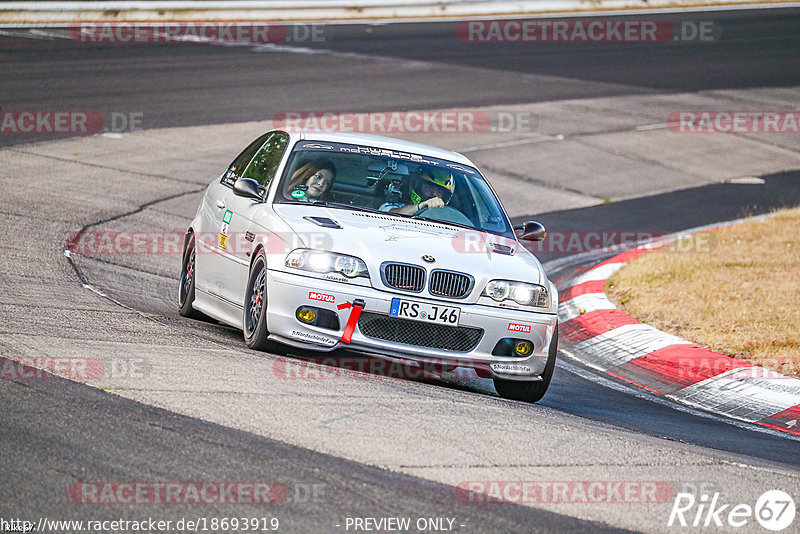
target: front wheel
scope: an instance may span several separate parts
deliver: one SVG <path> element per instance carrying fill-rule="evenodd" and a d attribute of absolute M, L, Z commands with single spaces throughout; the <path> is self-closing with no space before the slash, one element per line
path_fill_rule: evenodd
<path fill-rule="evenodd" d="M 537 402 L 542 399 L 546 392 L 551 381 L 555 366 L 557 353 L 558 335 L 558 324 L 556 323 L 553 336 L 548 351 L 548 357 L 542 377 L 542 381 L 515 381 L 496 378 L 493 379 L 496 391 L 503 398 L 533 403 Z"/>
<path fill-rule="evenodd" d="M 267 339 L 270 334 L 267 328 L 266 314 L 267 304 L 267 276 L 266 261 L 263 252 L 259 252 L 251 266 L 244 305 L 243 329 L 245 343 L 250 349 L 272 352 L 278 352 L 279 345 Z"/>
<path fill-rule="evenodd" d="M 196 270 L 195 266 L 196 250 L 194 235 L 190 234 L 187 241 L 182 260 L 182 266 L 179 287 L 179 311 L 180 315 L 185 317 L 199 319 L 205 317 L 201 313 L 194 309 L 192 305 L 195 298 L 195 292 Z"/>

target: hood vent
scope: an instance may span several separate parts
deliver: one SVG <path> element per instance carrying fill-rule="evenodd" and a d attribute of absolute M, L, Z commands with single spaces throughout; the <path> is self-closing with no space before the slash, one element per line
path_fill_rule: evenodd
<path fill-rule="evenodd" d="M 419 226 L 434 228 L 438 230 L 452 230 L 452 228 L 447 226 L 445 222 L 438 224 L 427 221 L 416 220 L 406 217 L 389 215 L 383 216 L 383 215 L 359 212 L 351 214 L 355 216 L 389 221 L 402 224 L 402 223 Z"/>
<path fill-rule="evenodd" d="M 338 223 L 331 219 L 326 217 L 310 216 L 306 216 L 302 218 L 317 225 L 322 227 L 338 229 L 342 228 Z"/>
<path fill-rule="evenodd" d="M 490 242 L 488 246 L 494 252 L 499 254 L 510 255 L 514 255 L 516 251 L 514 246 L 507 245 L 494 242 Z"/>

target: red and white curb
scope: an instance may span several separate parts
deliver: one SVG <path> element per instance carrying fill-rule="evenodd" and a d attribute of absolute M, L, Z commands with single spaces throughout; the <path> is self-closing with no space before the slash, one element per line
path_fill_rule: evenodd
<path fill-rule="evenodd" d="M 661 331 L 639 321 L 619 310 L 605 295 L 606 280 L 624 265 L 643 253 L 654 250 L 652 246 L 645 245 L 616 255 L 574 278 L 560 294 L 559 318 L 561 346 L 574 358 L 591 367 L 652 392 L 704 410 L 800 436 L 800 381 L 738 359 L 715 352 Z"/>

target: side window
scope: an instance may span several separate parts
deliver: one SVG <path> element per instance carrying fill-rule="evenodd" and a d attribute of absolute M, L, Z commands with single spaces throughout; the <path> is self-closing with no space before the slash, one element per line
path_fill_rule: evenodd
<path fill-rule="evenodd" d="M 268 133 L 261 136 L 257 139 L 241 152 L 229 166 L 222 178 L 221 183 L 232 187 L 236 180 L 241 177 L 246 166 L 252 159 L 255 154 L 264 144 L 267 139 L 274 134 Z"/>
<path fill-rule="evenodd" d="M 287 147 L 289 138 L 287 134 L 280 132 L 272 133 L 244 171 L 242 177 L 254 179 L 264 186 L 267 186 L 274 176 Z"/>

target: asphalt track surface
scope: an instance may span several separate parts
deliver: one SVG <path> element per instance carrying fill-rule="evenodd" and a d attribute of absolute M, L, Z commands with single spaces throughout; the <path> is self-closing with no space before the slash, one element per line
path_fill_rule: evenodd
<path fill-rule="evenodd" d="M 510 532 L 525 524 L 533 532 L 619 531 L 608 526 L 520 506 L 501 504 L 496 514 L 487 514 L 471 503 L 453 504 L 452 488 L 412 477 L 404 476 L 185 417 L 109 395 L 93 388 L 61 380 L 37 381 L 31 388 L 5 380 L 0 385 L 5 403 L 2 439 L 4 483 L 2 513 L 4 518 L 31 518 L 40 516 L 45 502 L 61 503 L 76 474 L 83 480 L 294 481 L 286 487 L 288 500 L 278 508 L 249 507 L 240 505 L 214 506 L 214 517 L 275 517 L 284 522 L 280 529 L 292 532 L 330 532 L 335 530 L 332 517 L 374 517 L 376 510 L 390 510 L 395 514 L 412 514 L 418 517 L 456 517 L 473 532 Z M 208 510 L 190 506 L 156 507 L 149 515 L 166 521 L 207 516 Z M 87 510 L 75 502 L 47 507 L 60 519 L 87 519 Z M 116 507 L 116 511 L 91 510 L 91 517 L 138 520 L 144 516 L 134 507 Z M 26 466 L 24 477 L 16 478 L 14 466 Z"/>
<path fill-rule="evenodd" d="M 285 110 L 383 110 L 449 108 L 548 101 L 601 96 L 615 96 L 748 87 L 788 87 L 800 84 L 800 32 L 800 11 L 787 9 L 659 15 L 646 17 L 676 24 L 711 24 L 714 41 L 675 41 L 664 43 L 541 43 L 530 46 L 513 43 L 468 43 L 456 38 L 456 23 L 380 25 L 326 25 L 321 43 L 305 40 L 287 44 L 297 48 L 324 49 L 361 55 L 433 61 L 442 68 L 419 67 L 383 62 L 365 65 L 341 55 L 269 54 L 272 45 L 266 45 L 264 54 L 252 53 L 250 47 L 206 47 L 173 45 L 87 44 L 40 35 L 35 40 L 7 30 L 0 37 L 0 60 L 5 74 L 0 81 L 0 108 L 7 110 L 44 109 L 92 109 L 107 117 L 111 112 L 144 114 L 146 128 L 153 128 L 266 120 Z M 0 145 L 38 140 L 33 136 L 0 136 Z M 487 69 L 481 75 L 458 67 Z M 640 21 L 644 16 L 626 17 Z"/>
<path fill-rule="evenodd" d="M 31 39 L 21 35 L 4 35 L 0 47 L 0 61 L 6 74 L 0 81 L 2 109 L 87 109 L 144 112 L 147 128 L 212 124 L 267 119 L 285 109 L 363 109 L 444 108 L 593 97 L 735 88 L 800 86 L 800 13 L 794 10 L 658 16 L 667 20 L 718 22 L 722 38 L 711 43 L 672 43 L 657 48 L 644 44 L 593 46 L 555 44 L 532 48 L 500 44 L 494 49 L 476 48 L 452 38 L 452 24 L 429 24 L 330 26 L 324 42 L 301 45 L 357 54 L 436 62 L 442 69 L 416 69 L 378 63 L 349 69 L 347 55 L 254 53 L 246 48 L 184 45 L 86 46 L 59 39 Z M 51 516 L 83 518 L 87 509 L 64 500 L 64 489 L 74 480 L 201 480 L 272 479 L 326 485 L 325 500 L 289 504 L 274 515 L 292 519 L 288 531 L 329 531 L 331 526 L 320 518 L 379 515 L 378 509 L 394 515 L 457 516 L 474 531 L 494 532 L 529 531 L 604 531 L 611 527 L 533 508 L 505 505 L 490 509 L 452 503 L 452 487 L 360 464 L 129 401 L 80 384 L 56 379 L 34 383 L 0 379 L 3 414 L 0 508 L 3 517 L 35 517 L 46 507 Z M 689 444 L 731 462 L 744 461 L 796 472 L 800 459 L 798 441 L 732 424 L 721 418 L 680 409 L 607 383 L 576 363 L 562 362 L 542 406 L 552 413 L 579 418 L 603 428 L 622 428 L 647 437 Z M 549 228 L 567 225 L 576 229 L 657 227 L 671 232 L 800 203 L 797 172 L 766 176 L 762 187 L 720 184 L 573 210 L 536 214 Z M 146 296 L 125 304 L 170 318 L 178 336 L 185 327 L 174 309 Z M 237 342 L 240 334 L 208 323 L 188 326 L 216 340 Z M 447 396 L 451 390 L 487 395 L 467 383 L 431 383 L 432 394 Z M 193 509 L 151 508 L 146 513 L 166 518 L 196 514 Z M 138 509 L 93 510 L 94 517 L 140 517 Z M 1 136 L 0 144 L 8 146 L 45 138 Z M 483 67 L 491 76 L 480 78 L 456 67 Z M 215 507 L 213 516 L 240 513 L 240 508 Z M 526 406 L 509 403 L 510 408 L 527 417 Z M 195 194 L 182 207 L 190 212 Z M 551 272 L 553 280 L 569 273 Z M 528 73 L 524 79 L 506 73 Z"/>

